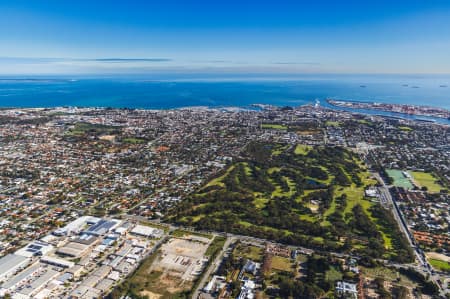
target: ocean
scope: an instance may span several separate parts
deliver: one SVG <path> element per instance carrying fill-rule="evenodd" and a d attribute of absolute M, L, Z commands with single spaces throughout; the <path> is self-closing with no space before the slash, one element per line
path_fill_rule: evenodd
<path fill-rule="evenodd" d="M 78 77 L 0 77 L 0 107 L 44 107 L 67 106 L 165 109 L 192 106 L 225 107 L 247 107 L 252 104 L 268 104 L 280 106 L 298 106 L 329 98 L 358 101 L 372 101 L 389 103 L 425 105 L 450 109 L 450 76 L 443 76 L 351 75 L 309 75 L 271 78 L 267 77 L 203 77 L 167 75 L 161 76 L 154 75 L 150 76 L 104 77 Z"/>

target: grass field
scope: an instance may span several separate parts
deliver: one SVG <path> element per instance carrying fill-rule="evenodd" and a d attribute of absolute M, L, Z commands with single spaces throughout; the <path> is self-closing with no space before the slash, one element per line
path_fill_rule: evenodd
<path fill-rule="evenodd" d="M 416 171 L 412 171 L 411 174 L 419 187 L 425 187 L 429 190 L 427 191 L 433 193 L 438 193 L 440 190 L 445 189 L 444 187 L 437 183 L 436 184 L 436 179 L 433 175 L 429 173 Z"/>
<path fill-rule="evenodd" d="M 283 130 L 287 130 L 287 126 L 282 125 L 278 124 L 272 124 L 264 123 L 260 126 L 264 129 L 272 129 Z"/>
<path fill-rule="evenodd" d="M 406 189 L 411 189 L 414 187 L 413 186 L 410 180 L 404 176 L 401 170 L 391 169 L 387 169 L 386 171 L 387 173 L 394 181 L 393 185 L 397 187 L 402 187 Z"/>
<path fill-rule="evenodd" d="M 340 122 L 336 121 L 326 121 L 325 124 L 327 126 L 339 127 L 341 124 Z"/>
<path fill-rule="evenodd" d="M 450 272 L 450 265 L 448 262 L 436 259 L 428 259 L 429 263 L 437 270 L 443 271 L 446 272 Z"/>
<path fill-rule="evenodd" d="M 272 261 L 272 269 L 287 272 L 292 272 L 293 270 L 292 264 L 290 260 L 287 258 L 282 257 L 278 256 L 273 256 Z"/>
<path fill-rule="evenodd" d="M 73 128 L 69 129 L 65 134 L 69 136 L 81 136 L 87 133 L 96 134 L 94 135 L 105 134 L 110 134 L 116 131 L 121 129 L 121 127 L 98 124 L 94 124 L 82 122 L 78 122 L 80 123 L 75 123 Z"/>
<path fill-rule="evenodd" d="M 122 142 L 132 144 L 142 144 L 146 142 L 146 140 L 141 138 L 140 138 L 128 137 L 130 138 L 126 138 L 122 139 Z"/>
<path fill-rule="evenodd" d="M 398 128 L 403 131 L 412 131 L 413 129 L 409 127 L 405 126 L 399 126 Z"/>
<path fill-rule="evenodd" d="M 257 262 L 261 262 L 263 257 L 263 248 L 258 247 L 244 244 L 241 243 L 236 246 L 233 253 L 235 257 L 241 257 L 249 259 Z"/>

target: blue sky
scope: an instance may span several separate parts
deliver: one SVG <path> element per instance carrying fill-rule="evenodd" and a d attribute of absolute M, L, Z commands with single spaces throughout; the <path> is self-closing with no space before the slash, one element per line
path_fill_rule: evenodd
<path fill-rule="evenodd" d="M 170 72 L 199 73 L 203 72 L 238 73 L 450 73 L 450 1 L 431 0 L 411 1 L 324 1 L 263 1 L 233 1 L 173 1 L 120 1 L 116 0 L 76 1 L 23 0 L 6 1 L 0 0 L 0 74 L 80 74 Z"/>

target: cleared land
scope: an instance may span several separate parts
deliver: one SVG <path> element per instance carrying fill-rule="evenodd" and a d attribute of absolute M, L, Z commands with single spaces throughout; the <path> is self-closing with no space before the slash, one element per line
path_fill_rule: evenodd
<path fill-rule="evenodd" d="M 450 257 L 449 257 L 446 255 L 440 253 L 434 252 L 427 252 L 426 255 L 427 258 L 430 259 L 435 259 L 445 261 L 450 263 Z"/>
<path fill-rule="evenodd" d="M 145 260 L 131 276 L 127 280 L 114 290 L 113 294 L 119 297 L 124 294 L 128 294 L 134 298 L 139 298 L 139 296 L 149 296 L 149 298 L 186 298 L 184 295 L 189 293 L 196 279 L 202 272 L 206 261 L 205 257 L 212 239 L 194 235 L 187 235 L 182 238 L 172 238 L 161 246 L 159 250 Z"/>

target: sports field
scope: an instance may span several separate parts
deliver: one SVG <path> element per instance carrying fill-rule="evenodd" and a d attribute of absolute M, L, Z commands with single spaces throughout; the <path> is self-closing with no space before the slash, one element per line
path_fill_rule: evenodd
<path fill-rule="evenodd" d="M 272 129 L 283 130 L 287 130 L 287 126 L 279 124 L 272 124 L 268 123 L 264 123 L 260 126 L 264 129 Z"/>
<path fill-rule="evenodd" d="M 404 176 L 404 175 L 401 170 L 391 169 L 387 169 L 386 171 L 387 173 L 394 181 L 393 185 L 397 187 L 402 187 L 406 189 L 411 189 L 414 187 L 413 186 L 410 180 Z"/>
<path fill-rule="evenodd" d="M 429 262 L 433 267 L 434 268 L 438 270 L 446 272 L 450 272 L 450 265 L 448 262 L 436 259 L 428 259 Z"/>
<path fill-rule="evenodd" d="M 432 174 L 424 172 L 416 171 L 412 171 L 411 174 L 413 176 L 414 180 L 419 187 L 426 187 L 430 193 L 437 193 L 442 189 L 444 189 L 444 187 L 437 183 L 435 178 Z"/>

